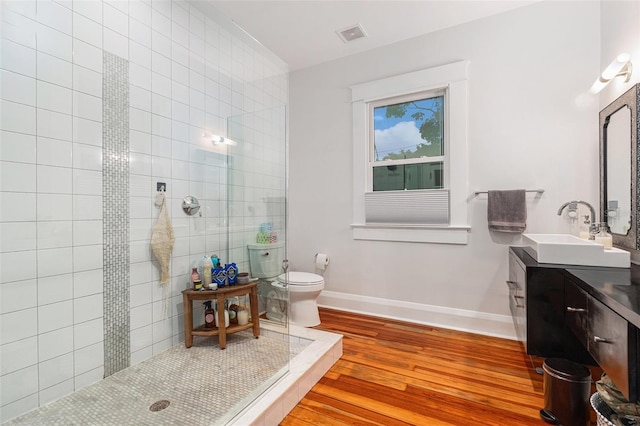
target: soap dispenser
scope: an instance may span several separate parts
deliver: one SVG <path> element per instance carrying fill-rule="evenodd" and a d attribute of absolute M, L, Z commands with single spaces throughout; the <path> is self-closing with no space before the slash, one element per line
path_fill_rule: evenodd
<path fill-rule="evenodd" d="M 583 239 L 590 239 L 590 224 L 589 215 L 585 215 L 584 217 L 584 221 L 580 224 L 579 233 L 579 237 Z"/>
<path fill-rule="evenodd" d="M 599 232 L 595 236 L 595 242 L 603 245 L 605 250 L 612 249 L 612 237 L 609 233 L 607 229 L 607 222 L 603 222 L 599 224 Z"/>

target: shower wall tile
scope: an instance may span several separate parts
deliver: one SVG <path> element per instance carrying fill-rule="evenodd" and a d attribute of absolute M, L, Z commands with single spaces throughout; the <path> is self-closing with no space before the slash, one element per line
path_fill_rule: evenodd
<path fill-rule="evenodd" d="M 37 51 L 37 63 L 36 74 L 38 79 L 44 81 L 68 88 L 72 87 L 73 74 L 72 69 L 72 63 L 58 58 L 42 52 Z"/>
<path fill-rule="evenodd" d="M 103 318 L 99 318 L 79 323 L 78 323 L 73 326 L 74 332 L 74 349 L 83 348 L 97 343 L 103 340 Z"/>
<path fill-rule="evenodd" d="M 78 39 L 73 39 L 73 46 L 74 51 L 73 58 L 73 63 L 95 71 L 101 73 L 103 67 L 102 50 L 99 48 Z"/>
<path fill-rule="evenodd" d="M 83 221 L 77 220 L 73 222 L 73 245 L 77 246 L 102 245 L 103 241 L 103 220 Z"/>
<path fill-rule="evenodd" d="M 47 333 L 40 333 L 38 336 L 38 358 L 40 362 L 71 352 L 73 349 L 73 327 L 68 327 L 60 329 Z"/>
<path fill-rule="evenodd" d="M 41 23 L 67 34 L 70 34 L 72 29 L 72 11 L 58 3 L 51 1 L 38 1 L 37 3 L 36 20 Z"/>
<path fill-rule="evenodd" d="M 36 77 L 36 50 L 22 45 L 6 39 L 3 39 L 0 45 L 0 67 L 3 69 L 31 77 Z"/>
<path fill-rule="evenodd" d="M 98 146 L 102 146 L 102 123 L 77 117 L 73 117 L 73 141 L 76 142 Z"/>
<path fill-rule="evenodd" d="M 104 285 L 103 282 L 103 269 L 97 269 L 93 270 L 90 270 L 73 273 L 73 293 L 75 297 L 82 297 L 102 293 Z"/>
<path fill-rule="evenodd" d="M 72 42 L 71 31 L 69 30 L 66 34 L 53 28 L 47 26 L 43 24 L 38 24 L 36 28 L 36 33 L 38 42 L 37 44 L 38 50 L 42 51 L 51 55 L 70 62 L 73 60 L 73 53 Z"/>
<path fill-rule="evenodd" d="M 73 299 L 74 295 L 73 290 L 73 278 L 72 274 L 64 274 L 55 276 L 39 278 L 37 281 L 37 296 L 40 304 L 50 304 Z"/>
<path fill-rule="evenodd" d="M 103 307 L 103 293 L 100 293 L 83 297 L 75 298 L 73 302 L 73 319 L 76 324 L 91 320 L 94 320 L 102 317 L 104 312 Z"/>
<path fill-rule="evenodd" d="M 48 388 L 73 378 L 74 374 L 74 363 L 72 352 L 59 357 L 53 358 L 47 361 L 40 363 L 38 367 L 38 382 L 40 390 Z"/>
<path fill-rule="evenodd" d="M 73 129 L 72 120 L 72 116 L 67 114 L 61 113 L 46 109 L 38 108 L 37 111 L 37 134 L 40 136 L 70 141 L 72 140 L 72 133 Z"/>
<path fill-rule="evenodd" d="M 36 134 L 36 108 L 21 104 L 2 100 L 0 103 L 0 108 L 3 112 L 0 116 L 0 129 L 12 132 L 22 133 L 34 135 Z"/>
<path fill-rule="evenodd" d="M 73 89 L 76 91 L 99 97 L 102 97 L 102 74 L 84 67 L 75 65 L 73 67 Z"/>
<path fill-rule="evenodd" d="M 0 137 L 2 141 L 0 145 L 0 161 L 4 161 L 28 163 L 36 163 L 36 137 L 33 135 L 28 135 L 19 133 L 0 131 Z"/>
<path fill-rule="evenodd" d="M 97 22 L 84 16 L 80 13 L 74 13 L 73 20 L 73 34 L 74 38 L 90 44 L 101 49 L 102 45 L 102 28 L 99 22 Z"/>
<path fill-rule="evenodd" d="M 26 280 L 24 281 L 17 281 L 8 283 L 0 284 L 0 314 L 8 313 L 36 307 L 37 305 L 36 280 Z"/>
<path fill-rule="evenodd" d="M 36 166 L 32 164 L 8 162 L 2 161 L 0 164 L 0 191 L 23 192 L 35 192 L 36 188 Z"/>
<path fill-rule="evenodd" d="M 34 365 L 3 376 L 0 385 L 0 404 L 3 405 L 9 404 L 35 393 L 38 391 L 38 367 Z"/>
<path fill-rule="evenodd" d="M 73 250 L 70 246 L 65 248 L 59 248 L 40 250 L 37 251 L 37 277 L 44 277 L 72 273 L 73 265 L 73 260 L 72 256 Z"/>
<path fill-rule="evenodd" d="M 80 169 L 100 171 L 102 170 L 102 151 L 101 147 L 75 143 L 73 146 L 73 167 L 76 169 Z"/>
<path fill-rule="evenodd" d="M 132 308 L 141 306 L 152 303 L 152 296 L 151 283 L 145 283 L 136 285 L 130 287 L 130 307 Z"/>
<path fill-rule="evenodd" d="M 76 391 L 99 381 L 104 377 L 104 367 L 99 367 L 82 374 L 76 375 L 74 378 L 74 385 Z"/>
<path fill-rule="evenodd" d="M 33 365 L 37 364 L 38 360 L 37 355 L 37 339 L 35 336 L 0 346 L 0 358 L 2 359 L 2 363 L 0 363 L 0 375 L 4 375 L 24 368 Z"/>
<path fill-rule="evenodd" d="M 76 374 L 83 374 L 101 367 L 104 363 L 104 352 L 102 343 L 98 343 L 78 350 L 74 352 L 74 366 Z"/>
<path fill-rule="evenodd" d="M 42 137 L 37 137 L 37 164 L 64 167 L 72 167 L 72 142 Z"/>
<path fill-rule="evenodd" d="M 3 345 L 27 338 L 32 337 L 37 335 L 37 308 L 31 308 L 0 315 L 2 319 L 0 326 L 0 331 L 2 331 L 2 335 L 0 337 L 0 345 Z"/>
<path fill-rule="evenodd" d="M 94 96 L 83 93 L 82 92 L 74 91 L 73 96 L 73 116 L 95 121 L 102 121 L 102 101 L 101 97 Z"/>
<path fill-rule="evenodd" d="M 5 100 L 24 104 L 34 106 L 36 105 L 36 81 L 34 78 L 30 77 L 10 71 L 2 70 L 0 73 L 0 97 Z"/>
<path fill-rule="evenodd" d="M 128 38 L 112 30 L 105 28 L 103 32 L 103 40 L 104 38 L 103 47 L 104 51 L 111 53 L 121 58 L 129 59 L 128 42 Z"/>
<path fill-rule="evenodd" d="M 65 396 L 71 394 L 74 390 L 74 379 L 70 379 L 45 389 L 41 389 L 39 393 L 39 401 L 41 406 Z"/>
<path fill-rule="evenodd" d="M 102 195 L 102 173 L 97 171 L 73 169 L 73 184 L 74 194 L 85 195 Z"/>
<path fill-rule="evenodd" d="M 73 226 L 72 221 L 39 221 L 37 224 L 38 249 L 49 249 L 67 247 L 71 247 L 73 244 Z"/>
<path fill-rule="evenodd" d="M 68 221 L 72 220 L 72 207 L 71 203 L 72 199 L 72 195 L 62 194 L 49 194 L 39 193 L 37 196 L 37 220 L 42 221 Z"/>
<path fill-rule="evenodd" d="M 26 193 L 0 192 L 0 221 L 5 222 L 9 222 L 32 221 L 36 219 L 36 193 Z M 17 204 L 21 206 L 21 209 L 16 209 Z"/>
<path fill-rule="evenodd" d="M 103 265 L 103 250 L 102 245 L 92 245 L 73 248 L 73 273 L 77 272 L 101 269 Z"/>
<path fill-rule="evenodd" d="M 152 31 L 149 25 L 146 24 L 139 20 L 130 17 L 130 37 L 131 43 L 136 43 L 150 50 L 151 46 L 151 37 Z M 141 65 L 147 66 L 149 69 L 151 66 L 149 61 Z M 145 60 L 150 60 L 149 58 L 150 53 L 145 53 Z M 133 53 L 131 57 L 133 62 L 139 63 L 134 59 Z M 131 54 L 134 50 L 130 44 Z M 141 4 L 138 1 L 137 4 Z"/>
<path fill-rule="evenodd" d="M 65 167 L 58 167 L 43 165 L 37 165 L 37 189 L 39 193 L 64 194 L 71 194 L 73 191 L 72 169 Z"/>

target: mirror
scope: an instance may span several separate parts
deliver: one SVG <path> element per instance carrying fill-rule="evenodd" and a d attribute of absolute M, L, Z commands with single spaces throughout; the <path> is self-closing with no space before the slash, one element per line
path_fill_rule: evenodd
<path fill-rule="evenodd" d="M 640 85 L 636 85 L 602 110 L 600 116 L 600 213 L 601 221 L 606 221 L 613 237 L 613 244 L 621 248 L 637 250 L 640 246 L 638 240 L 638 210 L 636 192 L 638 185 L 637 164 L 638 125 L 637 118 L 638 96 L 640 92 Z"/>

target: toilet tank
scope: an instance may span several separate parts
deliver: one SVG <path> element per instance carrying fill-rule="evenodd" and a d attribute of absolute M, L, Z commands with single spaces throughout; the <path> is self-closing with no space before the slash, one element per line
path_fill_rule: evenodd
<path fill-rule="evenodd" d="M 279 243 L 265 244 L 248 244 L 249 255 L 250 271 L 252 277 L 263 278 L 274 278 L 282 273 L 282 261 L 284 258 L 284 242 L 277 242 Z"/>

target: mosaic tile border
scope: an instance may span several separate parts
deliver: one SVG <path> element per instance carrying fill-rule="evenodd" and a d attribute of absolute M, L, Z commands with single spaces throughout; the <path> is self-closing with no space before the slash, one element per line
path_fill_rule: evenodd
<path fill-rule="evenodd" d="M 130 365 L 130 347 L 129 286 L 130 266 L 129 243 L 129 80 L 129 64 L 127 60 L 104 51 L 103 58 L 103 217 L 104 323 L 104 373 L 105 377 L 124 369 Z"/>

